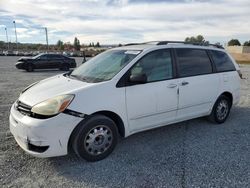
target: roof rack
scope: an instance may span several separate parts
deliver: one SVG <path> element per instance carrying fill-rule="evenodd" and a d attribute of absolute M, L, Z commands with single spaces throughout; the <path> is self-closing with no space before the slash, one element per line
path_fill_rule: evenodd
<path fill-rule="evenodd" d="M 177 41 L 148 41 L 150 42 L 136 43 L 130 43 L 123 45 L 125 46 L 138 45 L 149 44 L 162 45 L 166 45 L 171 43 L 186 44 L 194 45 L 203 46 L 212 46 L 217 48 L 224 49 L 224 47 L 218 44 L 212 44 L 204 42 L 198 43 L 200 42 L 193 42 Z"/>
<path fill-rule="evenodd" d="M 212 46 L 217 48 L 224 49 L 224 47 L 218 44 L 212 44 L 204 42 L 198 43 L 200 42 L 193 42 L 177 41 L 160 41 L 156 44 L 159 45 L 166 45 L 170 43 L 186 44 L 194 45 L 203 46 Z"/>
<path fill-rule="evenodd" d="M 135 43 L 131 43 L 125 44 L 122 46 L 127 46 L 136 45 L 140 45 L 151 44 L 158 45 L 159 42 L 162 42 L 160 41 L 147 41 L 149 42 Z"/>
<path fill-rule="evenodd" d="M 127 43 L 129 44 L 125 44 L 122 46 L 126 46 L 137 45 L 146 44 L 144 43 Z"/>

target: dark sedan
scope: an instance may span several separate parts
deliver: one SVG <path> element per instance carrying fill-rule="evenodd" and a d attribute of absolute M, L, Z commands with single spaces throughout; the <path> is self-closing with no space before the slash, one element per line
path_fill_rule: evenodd
<path fill-rule="evenodd" d="M 16 68 L 21 69 L 23 69 L 29 72 L 31 72 L 35 69 L 53 69 L 55 68 L 66 71 L 70 69 L 71 68 L 75 68 L 76 66 L 76 64 L 75 59 L 62 55 L 58 54 L 39 54 L 39 55 L 32 57 L 21 57 L 16 64 Z"/>

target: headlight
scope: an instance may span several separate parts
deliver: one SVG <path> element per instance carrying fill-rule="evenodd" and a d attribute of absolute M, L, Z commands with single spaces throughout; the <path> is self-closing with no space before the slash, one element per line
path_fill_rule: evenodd
<path fill-rule="evenodd" d="M 35 114 L 51 116 L 51 115 L 55 115 L 65 110 L 68 106 L 74 97 L 74 95 L 61 95 L 53 98 L 49 99 L 37 104 L 36 105 L 32 107 L 31 112 L 35 113 Z"/>

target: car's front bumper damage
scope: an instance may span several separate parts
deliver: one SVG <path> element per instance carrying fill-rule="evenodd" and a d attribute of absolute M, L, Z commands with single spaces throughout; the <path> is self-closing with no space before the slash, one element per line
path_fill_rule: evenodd
<path fill-rule="evenodd" d="M 46 119 L 38 119 L 34 118 L 24 115 L 17 111 L 13 104 L 11 111 L 9 119 L 10 125 L 10 130 L 20 147 L 28 153 L 34 156 L 39 157 L 49 157 L 65 155 L 68 153 L 68 141 L 73 130 L 76 126 L 83 118 L 63 113 L 59 114 L 54 117 Z"/>

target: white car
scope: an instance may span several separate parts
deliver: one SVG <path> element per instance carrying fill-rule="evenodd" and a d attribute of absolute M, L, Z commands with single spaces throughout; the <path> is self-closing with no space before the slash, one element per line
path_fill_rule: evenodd
<path fill-rule="evenodd" d="M 228 53 L 223 49 L 217 46 L 191 44 L 183 42 L 172 42 L 163 41 L 159 42 L 137 45 L 132 45 L 111 49 L 93 58 L 71 72 L 49 78 L 28 86 L 21 94 L 18 100 L 13 104 L 10 114 L 10 129 L 20 147 L 30 154 L 39 157 L 48 157 L 66 155 L 71 148 L 78 156 L 89 161 L 95 161 L 103 159 L 111 153 L 117 143 L 118 136 L 125 137 L 138 132 L 198 117 L 207 116 L 217 123 L 223 123 L 228 117 L 231 107 L 239 101 L 240 95 L 240 72 L 239 67 Z"/>

